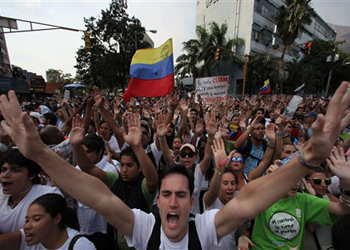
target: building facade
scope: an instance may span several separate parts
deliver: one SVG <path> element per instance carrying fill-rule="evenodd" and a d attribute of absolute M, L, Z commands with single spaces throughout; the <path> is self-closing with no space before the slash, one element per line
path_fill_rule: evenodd
<path fill-rule="evenodd" d="M 0 75 L 8 77 L 11 76 L 11 66 L 8 51 L 6 43 L 5 35 L 1 32 L 3 32 L 3 30 L 0 26 Z"/>
<path fill-rule="evenodd" d="M 209 28 L 210 23 L 214 21 L 220 25 L 227 22 L 228 27 L 227 38 L 243 38 L 245 41 L 245 47 L 240 51 L 235 52 L 243 58 L 244 54 L 251 55 L 255 53 L 266 53 L 278 58 L 282 55 L 280 49 L 283 45 L 282 40 L 273 35 L 276 31 L 276 19 L 279 7 L 283 5 L 285 1 L 279 0 L 250 0 L 252 1 L 240 0 L 231 1 L 223 0 L 207 0 L 205 1 L 197 0 L 196 24 L 205 28 Z M 316 13 L 312 18 L 312 22 L 308 25 L 304 25 L 304 30 L 299 33 L 298 37 L 295 41 L 295 44 L 300 44 L 314 39 L 335 40 L 336 36 L 336 32 Z M 243 67 L 233 67 L 234 70 L 230 76 L 230 88 L 229 93 L 232 94 L 236 93 L 236 85 L 242 83 L 243 77 Z M 302 54 L 300 47 L 294 47 L 286 52 L 284 61 L 289 61 L 296 58 L 300 58 Z"/>

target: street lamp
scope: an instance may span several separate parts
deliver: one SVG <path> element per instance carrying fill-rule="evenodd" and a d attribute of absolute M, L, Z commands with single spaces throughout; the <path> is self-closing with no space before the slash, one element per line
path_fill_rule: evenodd
<path fill-rule="evenodd" d="M 152 30 L 154 29 L 150 30 L 146 30 L 141 32 L 136 32 L 135 30 L 135 53 L 137 50 L 137 35 L 142 33 L 142 34 L 146 32 L 150 32 L 154 34 L 158 33 L 157 32 L 157 30 Z"/>

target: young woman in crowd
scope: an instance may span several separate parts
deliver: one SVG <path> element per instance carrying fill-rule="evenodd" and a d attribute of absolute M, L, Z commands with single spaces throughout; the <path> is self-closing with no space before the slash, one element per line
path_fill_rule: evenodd
<path fill-rule="evenodd" d="M 55 194 L 45 194 L 34 200 L 29 207 L 25 219 L 25 223 L 23 228 L 16 232 L 8 234 L 4 236 L 0 235 L 0 245 L 1 249 L 39 250 L 52 249 L 62 250 L 66 249 L 89 250 L 96 249 L 94 245 L 87 239 L 78 233 L 79 227 L 78 220 L 74 211 L 67 207 L 66 201 L 61 195 Z"/>

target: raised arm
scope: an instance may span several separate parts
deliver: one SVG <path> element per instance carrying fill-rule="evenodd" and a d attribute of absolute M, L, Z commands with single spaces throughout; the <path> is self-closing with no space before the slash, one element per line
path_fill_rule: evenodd
<path fill-rule="evenodd" d="M 232 152 L 228 157 L 226 154 L 225 146 L 224 142 L 221 138 L 220 141 L 214 139 L 214 143 L 212 147 L 212 151 L 214 152 L 215 160 L 215 170 L 214 175 L 211 180 L 209 189 L 204 195 L 203 200 L 204 198 L 204 203 L 206 208 L 210 208 L 217 198 L 219 194 L 221 186 L 221 183 L 222 177 L 225 167 L 227 167 L 234 152 Z"/>
<path fill-rule="evenodd" d="M 99 89 L 97 86 L 94 86 L 94 94 L 95 102 L 99 108 L 99 110 L 103 118 L 107 124 L 113 132 L 116 137 L 117 140 L 120 148 L 122 149 L 123 146 L 125 141 L 124 140 L 123 134 L 124 130 L 119 126 L 113 118 L 109 111 L 104 108 L 103 105 L 103 99 Z"/>
<path fill-rule="evenodd" d="M 270 165 L 274 152 L 276 142 L 275 125 L 270 123 L 267 127 L 266 130 L 266 135 L 269 140 L 266 151 L 265 152 L 262 160 L 259 164 L 257 168 L 253 169 L 248 175 L 248 178 L 250 181 L 258 178 L 262 176 Z"/>
<path fill-rule="evenodd" d="M 312 124 L 312 131 L 313 137 L 310 143 L 308 143 L 300 153 L 298 157 L 292 158 L 289 162 L 279 169 L 270 174 L 252 181 L 241 190 L 237 197 L 229 202 L 224 208 L 217 213 L 215 219 L 215 224 L 218 238 L 220 238 L 228 233 L 248 219 L 252 219 L 285 195 L 295 183 L 299 181 L 308 172 L 309 168 L 315 168 L 330 155 L 334 144 L 340 133 L 342 128 L 350 123 L 350 114 L 345 114 L 346 109 L 350 104 L 350 93 L 348 90 L 348 83 L 344 82 L 337 90 L 329 104 L 326 116 L 319 114 L 316 121 Z M 266 196 L 267 192 L 270 195 Z"/>
<path fill-rule="evenodd" d="M 90 123 L 92 107 L 94 103 L 94 99 L 92 96 L 88 98 L 86 104 L 84 115 L 84 120 L 85 128 L 84 126 L 85 133 L 88 133 Z"/>
<path fill-rule="evenodd" d="M 213 112 L 212 114 L 207 116 L 206 121 L 206 130 L 208 134 L 208 137 L 205 149 L 205 152 L 203 160 L 200 162 L 199 166 L 203 175 L 205 175 L 210 166 L 210 165 L 212 158 L 212 152 L 213 154 L 211 147 L 213 144 L 214 136 L 217 130 L 217 124 L 215 121 L 215 116 Z"/>
<path fill-rule="evenodd" d="M 171 124 L 166 125 L 164 118 L 164 115 L 160 115 L 158 116 L 157 127 L 157 137 L 159 141 L 161 150 L 163 154 L 163 155 L 167 168 L 171 166 L 175 163 L 173 158 L 171 157 L 170 150 L 167 143 L 166 139 L 166 135 L 168 128 L 170 125 Z"/>
<path fill-rule="evenodd" d="M 144 150 L 141 143 L 142 136 L 141 123 L 139 118 L 134 114 L 130 114 L 128 117 L 128 124 L 129 128 L 128 133 L 123 132 L 124 141 L 129 144 L 132 148 L 140 164 L 140 169 L 141 167 L 142 172 L 146 179 L 146 183 L 148 190 L 152 193 L 156 192 L 158 183 L 158 176 L 156 168 Z"/>
<path fill-rule="evenodd" d="M 97 212 L 105 217 L 107 221 L 121 233 L 128 236 L 132 236 L 134 224 L 134 214 L 125 204 L 108 189 L 106 185 L 96 178 L 72 167 L 58 155 L 43 144 L 40 138 L 35 126 L 26 112 L 22 112 L 17 100 L 16 95 L 14 91 L 10 91 L 8 95 L 9 99 L 4 95 L 1 96 L 1 100 L 0 109 L 6 121 L 2 121 L 1 124 L 6 133 L 9 134 L 16 145 L 24 156 L 38 163 L 46 173 L 50 175 L 60 187 L 75 199 L 97 211 Z"/>
<path fill-rule="evenodd" d="M 84 122 L 84 121 L 78 114 L 73 120 L 72 127 L 73 127 L 70 134 L 70 142 L 72 146 L 73 151 L 73 155 L 74 161 L 78 164 L 82 171 L 83 171 L 99 179 L 103 182 L 106 183 L 107 179 L 106 177 L 106 173 L 95 165 L 91 159 L 88 156 L 83 147 L 83 143 L 85 135 Z"/>
<path fill-rule="evenodd" d="M 242 135 L 238 138 L 234 144 L 234 148 L 239 150 L 240 149 L 242 148 L 245 142 L 246 142 L 250 135 L 256 127 L 257 126 L 259 122 L 263 117 L 262 115 L 258 115 L 252 122 L 250 126 L 244 131 Z"/>

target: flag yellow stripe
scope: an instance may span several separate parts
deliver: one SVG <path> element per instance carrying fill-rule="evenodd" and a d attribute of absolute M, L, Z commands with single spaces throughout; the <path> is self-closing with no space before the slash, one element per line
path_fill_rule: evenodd
<path fill-rule="evenodd" d="M 136 64 L 149 64 L 149 65 L 157 63 L 169 57 L 173 52 L 172 43 L 172 39 L 168 39 L 164 44 L 157 48 L 136 50 L 137 51 L 133 57 L 131 64 L 131 65 Z"/>

